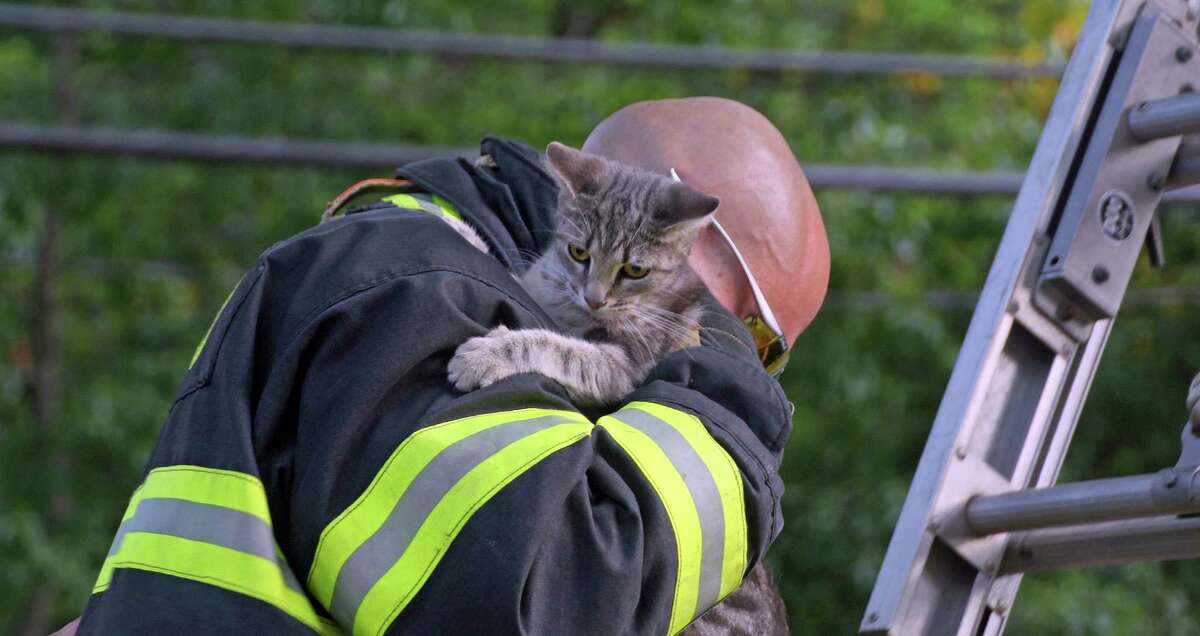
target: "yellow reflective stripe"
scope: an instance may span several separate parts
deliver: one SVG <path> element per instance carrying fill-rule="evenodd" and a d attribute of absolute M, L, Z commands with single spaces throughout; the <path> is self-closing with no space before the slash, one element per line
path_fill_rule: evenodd
<path fill-rule="evenodd" d="M 232 297 L 238 286 L 236 286 L 231 290 L 214 316 L 207 330 L 199 343 L 195 349 L 189 365 L 189 369 L 193 367 L 198 359 L 204 348 L 218 319 Z"/>
<path fill-rule="evenodd" d="M 451 203 L 442 197 L 436 195 L 432 195 L 433 202 L 441 208 L 444 214 L 461 221 L 462 219 L 461 215 Z"/>
<path fill-rule="evenodd" d="M 449 201 L 437 195 L 422 195 L 416 196 L 409 194 L 398 194 L 385 197 L 382 200 L 402 208 L 434 213 L 462 221 L 461 215 Z"/>
<path fill-rule="evenodd" d="M 111 554 L 103 562 L 96 581 L 91 592 L 95 594 L 105 591 L 110 586 L 114 564 Z M 132 517 L 136 508 L 138 501 L 135 493 L 134 497 L 129 503 L 123 517 L 123 521 Z"/>
<path fill-rule="evenodd" d="M 270 515 L 265 490 L 260 481 L 254 476 L 240 472 L 189 465 L 176 465 L 152 469 L 144 482 L 135 492 L 124 519 L 131 517 L 138 501 L 150 498 L 171 498 L 230 508 L 253 515 L 270 523 Z"/>
<path fill-rule="evenodd" d="M 152 469 L 144 482 L 133 494 L 122 518 L 122 523 L 133 517 L 140 502 L 146 499 L 159 498 L 180 499 L 197 503 L 226 507 L 253 515 L 270 524 L 269 510 L 264 489 L 260 481 L 253 476 L 240 472 L 189 465 L 177 465 Z M 113 563 L 111 558 L 107 558 L 102 565 L 99 575 L 93 589 L 93 593 L 104 591 L 111 581 Z"/>
<path fill-rule="evenodd" d="M 287 586 L 278 565 L 259 557 L 209 543 L 168 535 L 148 533 L 132 533 L 126 536 L 119 552 L 110 559 L 115 567 L 145 570 L 209 584 L 271 604 L 320 634 L 341 634 L 335 625 L 318 616 L 304 594 Z"/>
<path fill-rule="evenodd" d="M 112 549 L 102 567 L 92 593 L 101 593 L 109 588 L 115 568 L 130 568 L 160 573 L 213 585 L 267 602 L 322 634 L 340 633 L 332 623 L 318 615 L 291 575 L 273 537 L 265 489 L 255 476 L 240 472 L 189 465 L 176 465 L 152 469 L 130 500 Z"/>
<path fill-rule="evenodd" d="M 359 607 L 354 620 L 353 634 L 382 634 L 407 605 L 440 561 L 446 550 L 473 513 L 507 484 L 545 457 L 588 436 L 592 429 L 592 424 L 583 420 L 556 425 L 529 435 L 505 447 L 478 465 L 452 487 L 424 521 L 409 547 L 400 558 L 370 590 Z"/>
<path fill-rule="evenodd" d="M 391 455 L 363 493 L 322 531 L 308 578 L 308 588 L 325 608 L 330 608 L 337 578 L 342 567 L 355 551 L 385 524 L 397 502 L 411 483 L 432 460 L 446 448 L 468 437 L 497 426 L 523 420 L 548 416 L 559 416 L 582 419 L 578 413 L 557 410 L 529 408 L 462 418 L 423 428 L 407 438 Z"/>
<path fill-rule="evenodd" d="M 731 456 L 709 433 L 701 421 L 692 414 L 659 404 L 647 402 L 632 402 L 624 408 L 640 410 L 652 414 L 670 425 L 682 435 L 700 457 L 711 474 L 720 494 L 724 523 L 724 538 L 720 593 L 721 599 L 733 592 L 740 584 L 747 569 L 748 547 L 743 477 Z M 708 608 L 697 608 L 701 611 Z"/>
<path fill-rule="evenodd" d="M 676 578 L 668 634 L 676 634 L 691 622 L 695 614 L 701 569 L 702 549 L 700 520 L 694 503 L 684 480 L 663 451 L 649 436 L 612 416 L 605 416 L 597 422 L 631 458 L 646 478 L 664 506 L 675 536 L 678 568 Z"/>
<path fill-rule="evenodd" d="M 418 210 L 423 210 L 416 198 L 408 194 L 397 194 L 382 198 L 385 201 L 402 208 Z"/>

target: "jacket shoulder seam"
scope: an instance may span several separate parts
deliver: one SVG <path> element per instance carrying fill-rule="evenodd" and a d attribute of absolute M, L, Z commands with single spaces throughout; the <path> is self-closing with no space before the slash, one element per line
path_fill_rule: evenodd
<path fill-rule="evenodd" d="M 441 273 L 454 274 L 485 286 L 491 289 L 536 317 L 539 313 L 532 309 L 523 301 L 494 283 L 465 270 L 451 266 L 441 265 L 423 265 L 414 268 L 386 273 L 348 287 L 332 295 L 330 299 L 320 304 L 302 318 L 296 334 L 283 346 L 286 350 L 320 315 L 362 293 L 383 285 L 402 279 L 426 274 Z"/>

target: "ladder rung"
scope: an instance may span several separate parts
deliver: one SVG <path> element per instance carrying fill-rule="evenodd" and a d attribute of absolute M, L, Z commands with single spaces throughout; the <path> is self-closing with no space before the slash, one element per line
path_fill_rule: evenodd
<path fill-rule="evenodd" d="M 1192 469 L 1166 469 L 1158 473 L 1078 482 L 1043 488 L 976 497 L 967 504 L 965 512 L 968 526 L 980 536 L 1006 532 L 1162 515 L 1200 512 L 1200 485 L 1192 482 Z"/>
<path fill-rule="evenodd" d="M 1128 112 L 1128 128 L 1135 138 L 1142 141 L 1149 141 L 1160 138 L 1200 132 L 1200 93 L 1188 92 L 1176 96 L 1145 102 Z"/>
<path fill-rule="evenodd" d="M 1010 542 L 1000 566 L 1000 574 L 1043 571 L 1106 565 L 1116 565 L 1146 561 L 1180 560 L 1200 558 L 1200 517 L 1164 516 L 1146 519 L 1126 520 L 1030 531 Z"/>

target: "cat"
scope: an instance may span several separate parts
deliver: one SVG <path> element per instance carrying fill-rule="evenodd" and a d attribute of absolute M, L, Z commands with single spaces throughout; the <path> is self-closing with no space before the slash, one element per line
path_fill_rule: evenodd
<path fill-rule="evenodd" d="M 675 180 L 553 143 L 546 150 L 547 165 L 561 182 L 554 241 L 518 280 L 563 331 L 498 327 L 459 346 L 447 369 L 451 381 L 459 390 L 472 390 L 520 372 L 538 372 L 559 381 L 575 403 L 606 404 L 620 399 L 637 386 L 657 361 L 675 349 L 698 344 L 700 304 L 707 287 L 687 264 L 687 256 L 702 227 L 709 223 L 720 201 Z M 756 564 L 739 588 L 686 628 L 683 636 L 715 636 L 721 634 L 786 636 L 789 632 L 784 605 L 773 577 L 763 562 Z M 488 250 L 469 225 L 459 222 L 450 225 L 484 254 Z"/>
<path fill-rule="evenodd" d="M 561 183 L 553 242 L 517 280 L 554 320 L 560 330 L 495 328 L 486 335 L 470 339 L 458 347 L 448 366 L 449 381 L 459 390 L 470 391 L 519 373 L 538 372 L 559 382 L 573 401 L 585 406 L 613 403 L 633 390 L 660 359 L 673 350 L 698 343 L 699 317 L 706 286 L 687 263 L 688 254 L 701 229 L 708 224 L 720 201 L 670 178 L 552 142 L 546 150 L 546 163 Z"/>

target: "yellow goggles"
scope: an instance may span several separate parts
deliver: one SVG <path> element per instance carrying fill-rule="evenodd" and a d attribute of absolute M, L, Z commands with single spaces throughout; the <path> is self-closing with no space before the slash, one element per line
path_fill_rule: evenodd
<path fill-rule="evenodd" d="M 790 356 L 790 350 L 787 345 L 784 335 L 768 325 L 758 316 L 752 315 L 745 318 L 744 322 L 754 340 L 759 359 L 768 373 L 777 379 L 782 374 Z"/>

